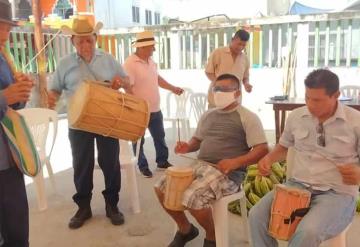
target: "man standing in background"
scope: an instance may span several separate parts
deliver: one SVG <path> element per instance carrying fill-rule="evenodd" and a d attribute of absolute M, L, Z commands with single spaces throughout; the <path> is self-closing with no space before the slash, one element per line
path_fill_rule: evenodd
<path fill-rule="evenodd" d="M 127 58 L 124 64 L 124 67 L 130 79 L 132 94 L 147 101 L 151 112 L 150 119 L 148 127 L 154 142 L 156 153 L 156 161 L 158 169 L 165 169 L 172 165 L 168 161 L 168 148 L 165 142 L 165 133 L 163 123 L 163 116 L 160 107 L 160 96 L 159 87 L 170 91 L 180 96 L 183 92 L 183 89 L 172 85 L 158 74 L 157 66 L 151 57 L 155 49 L 155 41 L 153 31 L 145 31 L 137 34 L 135 42 L 133 46 L 136 48 L 136 52 Z M 141 141 L 140 152 L 138 161 L 138 165 L 141 172 L 145 177 L 152 177 L 152 173 L 149 168 L 148 163 L 143 150 L 144 138 L 142 138 Z M 133 145 L 134 151 L 137 145 Z"/>
<path fill-rule="evenodd" d="M 235 33 L 230 42 L 229 46 L 223 47 L 218 48 L 213 51 L 209 57 L 207 65 L 205 69 L 205 73 L 211 83 L 210 82 L 208 93 L 208 98 L 209 108 L 215 107 L 214 101 L 213 94 L 211 90 L 216 78 L 223 74 L 232 74 L 236 76 L 243 84 L 246 91 L 250 93 L 252 89 L 252 85 L 249 82 L 249 66 L 250 68 L 249 60 L 244 50 L 246 46 L 249 39 L 249 33 L 241 28 Z"/>

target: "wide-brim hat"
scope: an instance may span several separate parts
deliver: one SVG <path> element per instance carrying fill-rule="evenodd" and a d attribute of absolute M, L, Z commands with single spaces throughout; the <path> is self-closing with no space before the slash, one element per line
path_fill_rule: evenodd
<path fill-rule="evenodd" d="M 142 47 L 154 45 L 156 44 L 154 36 L 154 33 L 151 31 L 144 31 L 136 34 L 136 39 L 133 43 L 132 46 L 136 48 L 138 47 Z"/>
<path fill-rule="evenodd" d="M 61 30 L 63 34 L 68 35 L 82 36 L 86 36 L 94 34 L 97 34 L 99 31 L 103 26 L 104 25 L 100 22 L 96 23 L 96 25 L 93 25 L 87 17 L 78 17 L 73 20 L 71 29 L 70 27 L 65 25 L 61 27 Z"/>
<path fill-rule="evenodd" d="M 12 25 L 12 26 L 16 26 L 18 24 L 12 20 L 12 14 L 11 5 L 8 0 L 0 0 L 0 22 L 6 23 Z"/>

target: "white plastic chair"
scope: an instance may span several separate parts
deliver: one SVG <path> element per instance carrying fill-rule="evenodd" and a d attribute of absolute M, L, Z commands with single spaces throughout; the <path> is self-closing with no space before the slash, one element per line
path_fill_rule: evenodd
<path fill-rule="evenodd" d="M 242 220 L 245 231 L 245 235 L 248 241 L 250 240 L 249 236 L 247 208 L 246 207 L 246 199 L 244 191 L 240 191 L 236 193 L 225 197 L 224 197 L 217 201 L 213 203 L 212 208 L 213 219 L 215 228 L 216 244 L 217 247 L 230 247 L 229 240 L 229 217 L 228 204 L 233 201 L 240 199 L 240 203 L 241 215 Z"/>
<path fill-rule="evenodd" d="M 179 121 L 181 130 L 181 135 L 182 133 L 186 141 L 190 136 L 190 123 L 189 119 L 190 119 L 191 108 L 189 102 L 190 97 L 192 93 L 192 89 L 184 88 L 183 94 L 179 96 L 171 92 L 168 93 L 166 103 L 166 114 L 163 121 L 171 121 L 172 123 L 173 140 L 176 140 L 177 132 L 177 121 Z"/>
<path fill-rule="evenodd" d="M 136 166 L 140 148 L 140 139 L 137 143 L 136 150 L 136 154 L 135 158 L 132 154 L 131 147 L 131 141 L 130 143 L 127 141 L 123 140 L 119 140 L 120 146 L 120 167 L 125 170 L 128 188 L 129 193 L 133 212 L 136 213 L 140 213 L 141 211 L 140 207 L 139 194 L 136 176 Z"/>
<path fill-rule="evenodd" d="M 331 239 L 329 239 L 323 242 L 320 246 L 333 247 L 346 247 L 346 233 L 350 226 L 350 223 L 346 228 L 345 230 L 335 237 Z M 286 157 L 287 163 L 286 161 L 287 166 L 287 170 L 286 173 L 287 179 L 291 177 L 292 175 L 292 166 L 294 159 L 295 152 L 293 148 L 289 148 L 287 154 L 287 159 Z"/>
<path fill-rule="evenodd" d="M 246 199 L 244 191 L 239 191 L 239 192 L 226 196 L 216 201 L 212 205 L 212 212 L 215 230 L 216 244 L 217 247 L 230 247 L 229 240 L 229 217 L 228 204 L 231 202 L 240 199 L 240 205 L 242 221 L 244 226 L 246 239 L 250 242 L 249 233 L 248 222 L 248 218 L 246 204 Z M 176 222 L 174 225 L 175 234 L 178 229 Z"/>
<path fill-rule="evenodd" d="M 51 154 L 53 149 L 57 134 L 57 130 L 58 118 L 56 111 L 44 108 L 26 108 L 18 111 L 24 118 L 31 131 L 41 162 L 43 168 L 44 164 L 46 166 L 50 181 L 55 192 L 56 190 L 55 182 L 53 172 L 50 161 Z M 47 204 L 45 187 L 43 174 L 43 170 L 41 169 L 40 173 L 33 179 L 36 189 L 37 198 L 39 210 L 44 210 L 47 208 Z M 50 127 L 50 123 L 52 123 L 52 136 L 51 138 L 48 136 Z M 48 140 L 51 145 L 48 153 L 46 148 Z"/>
<path fill-rule="evenodd" d="M 359 96 L 360 90 L 360 86 L 350 85 L 346 86 L 344 86 L 340 87 L 340 91 L 342 96 L 347 97 L 354 99 L 357 99 Z"/>
<path fill-rule="evenodd" d="M 190 97 L 191 106 L 194 112 L 195 118 L 197 123 L 198 123 L 202 115 L 206 110 L 208 102 L 207 99 L 207 94 L 203 93 L 193 93 Z"/>

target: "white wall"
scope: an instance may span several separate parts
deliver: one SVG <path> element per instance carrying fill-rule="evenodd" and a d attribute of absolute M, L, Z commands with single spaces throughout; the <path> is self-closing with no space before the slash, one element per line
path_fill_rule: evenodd
<path fill-rule="evenodd" d="M 160 22 L 163 16 L 162 11 L 162 2 L 167 0 L 95 0 L 94 2 L 95 8 L 94 8 L 96 20 L 103 22 L 105 29 L 115 29 L 123 27 L 142 26 L 146 25 L 145 9 L 151 10 L 152 14 L 152 23 L 155 24 L 155 18 L 154 13 L 155 11 L 160 13 Z M 132 18 L 132 5 L 140 7 L 139 13 L 140 15 L 140 23 L 133 23 Z"/>
<path fill-rule="evenodd" d="M 249 109 L 257 114 L 260 118 L 265 129 L 270 130 L 275 130 L 274 116 L 274 112 L 271 105 L 264 103 L 271 97 L 277 95 L 282 95 L 282 79 L 283 73 L 282 69 L 270 68 L 256 68 L 250 70 L 250 82 L 253 86 L 253 91 L 249 93 L 244 92 L 242 104 Z M 205 75 L 203 70 L 161 70 L 160 73 L 163 77 L 171 83 L 178 86 L 190 88 L 195 92 L 200 92 L 207 93 L 209 82 Z M 330 68 L 330 70 L 337 74 L 340 80 L 340 86 L 349 85 L 360 85 L 359 79 L 360 77 L 360 68 Z M 298 98 L 304 98 L 305 89 L 304 84 L 304 80 L 308 73 L 315 69 L 306 67 L 307 68 L 298 68 L 296 72 L 296 89 Z M 164 110 L 166 106 L 166 97 L 167 91 L 161 89 L 161 106 Z M 194 117 L 192 117 L 191 122 L 192 129 L 195 128 L 196 124 Z"/>

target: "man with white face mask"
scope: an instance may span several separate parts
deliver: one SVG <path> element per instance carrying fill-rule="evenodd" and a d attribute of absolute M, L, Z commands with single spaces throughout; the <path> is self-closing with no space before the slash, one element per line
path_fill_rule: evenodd
<path fill-rule="evenodd" d="M 199 162 L 194 168 L 194 179 L 192 183 L 183 194 L 182 203 L 185 207 L 205 230 L 206 234 L 203 247 L 211 247 L 216 246 L 215 241 L 215 232 L 211 209 L 211 205 L 215 200 L 219 200 L 223 197 L 237 192 L 246 174 L 246 167 L 251 164 L 257 163 L 268 151 L 267 143 L 262 125 L 259 119 L 256 115 L 240 105 L 238 99 L 241 93 L 239 89 L 240 83 L 238 78 L 231 74 L 223 74 L 217 78 L 213 86 L 214 98 L 216 108 L 207 111 L 201 118 L 194 136 L 187 142 L 178 142 L 175 148 L 176 153 L 187 153 L 199 150 L 198 159 L 209 163 Z M 175 220 L 179 229 L 169 247 L 176 247 L 184 246 L 198 235 L 198 229 L 189 222 L 183 211 L 173 211 L 165 209 L 168 214 Z M 164 176 L 155 186 L 155 190 L 161 204 L 163 203 L 166 181 Z M 207 164 L 212 162 L 214 166 Z"/>

